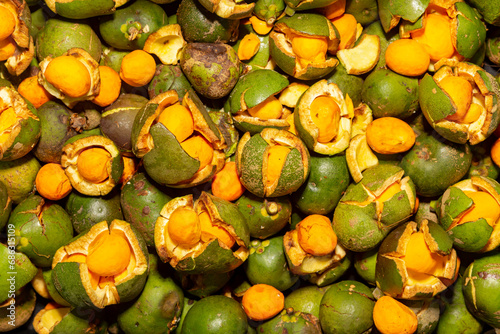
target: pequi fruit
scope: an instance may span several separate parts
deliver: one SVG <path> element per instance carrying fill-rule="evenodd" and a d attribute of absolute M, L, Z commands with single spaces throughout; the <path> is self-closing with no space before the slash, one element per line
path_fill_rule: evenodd
<path fill-rule="evenodd" d="M 225 159 L 224 150 L 226 146 L 223 136 L 208 114 L 206 108 L 193 90 L 185 94 L 181 104 L 175 90 L 170 90 L 156 96 L 147 103 L 136 116 L 132 130 L 132 151 L 138 158 L 142 158 L 146 173 L 157 183 L 171 187 L 184 188 L 204 183 L 210 179 L 223 168 Z"/>
<path fill-rule="evenodd" d="M 249 233 L 244 216 L 240 213 L 236 205 L 230 202 L 203 192 L 195 202 L 192 195 L 174 198 L 164 206 L 155 224 L 155 246 L 158 254 L 163 262 L 168 262 L 175 270 L 190 274 L 221 273 L 230 271 L 241 265 L 247 258 L 249 254 Z"/>
<path fill-rule="evenodd" d="M 46 0 L 45 2 L 48 8 L 54 13 L 66 18 L 75 19 L 82 19 L 104 15 L 109 15 L 116 11 L 117 8 L 127 3 L 130 0 L 101 0 L 89 2 L 82 0 L 72 0 L 68 1 L 64 0 Z"/>
<path fill-rule="evenodd" d="M 254 194 L 260 197 L 277 197 L 289 194 L 297 190 L 305 181 L 309 175 L 310 167 L 310 158 L 309 153 L 303 142 L 298 137 L 287 131 L 270 128 L 266 128 L 261 132 L 252 136 L 248 132 L 243 135 L 239 142 L 236 153 L 236 163 L 241 182 L 245 188 Z"/>
<path fill-rule="evenodd" d="M 69 243 L 57 250 L 52 263 L 52 280 L 58 292 L 71 306 L 76 307 L 102 309 L 107 306 L 132 300 L 140 294 L 146 282 L 148 270 L 148 251 L 142 236 L 127 222 L 120 220 L 113 220 L 108 227 L 108 222 L 104 221 L 94 225 L 88 230 L 80 234 Z"/>

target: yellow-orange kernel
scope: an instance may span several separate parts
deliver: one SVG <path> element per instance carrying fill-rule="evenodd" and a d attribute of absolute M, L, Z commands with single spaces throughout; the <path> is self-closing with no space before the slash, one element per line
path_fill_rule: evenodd
<path fill-rule="evenodd" d="M 214 149 L 211 145 L 203 136 L 199 135 L 195 135 L 181 142 L 181 147 L 192 157 L 196 159 L 200 162 L 199 170 L 204 168 L 211 163 L 213 156 Z"/>
<path fill-rule="evenodd" d="M 263 120 L 276 119 L 280 119 L 282 115 L 283 107 L 279 100 L 274 96 L 270 96 L 265 100 L 257 105 L 253 107 L 248 109 L 248 113 L 253 117 L 259 118 Z"/>
<path fill-rule="evenodd" d="M 250 25 L 251 24 L 253 29 L 257 34 L 262 35 L 267 35 L 272 29 L 273 28 L 273 24 L 269 24 L 265 21 L 260 19 L 257 16 L 253 15 L 249 18 Z"/>
<path fill-rule="evenodd" d="M 136 158 L 132 157 L 122 156 L 122 157 L 124 164 L 124 168 L 121 176 L 118 183 L 125 184 L 133 177 L 137 171 L 139 167 L 139 162 Z"/>
<path fill-rule="evenodd" d="M 411 235 L 406 248 L 406 252 L 403 259 L 409 274 L 414 274 L 416 275 L 421 274 L 434 275 L 443 265 L 443 257 L 438 254 L 431 252 L 424 238 L 424 234 L 422 232 L 418 232 Z"/>
<path fill-rule="evenodd" d="M 120 94 L 121 86 L 121 79 L 119 75 L 115 70 L 110 67 L 106 66 L 99 66 L 100 82 L 100 89 L 98 95 L 91 101 L 94 103 L 102 107 L 108 106 L 116 100 Z"/>
<path fill-rule="evenodd" d="M 68 56 L 59 56 L 50 61 L 44 72 L 45 79 L 52 85 L 66 96 L 75 98 L 83 96 L 89 92 L 91 85 L 91 79 L 89 71 L 85 65 L 75 57 L 67 55 Z"/>
<path fill-rule="evenodd" d="M 63 262 L 71 262 L 86 263 L 86 255 L 85 255 L 81 253 L 76 253 L 72 254 L 65 259 L 64 260 Z"/>
<path fill-rule="evenodd" d="M 235 243 L 235 240 L 232 235 L 221 226 L 212 224 L 212 221 L 207 211 L 203 211 L 199 214 L 199 218 L 202 232 L 201 237 L 203 241 L 207 241 L 213 237 L 215 237 L 229 248 L 233 247 Z"/>
<path fill-rule="evenodd" d="M 131 252 L 129 244 L 125 237 L 120 234 L 111 232 L 112 233 L 107 233 L 100 238 L 93 244 L 89 248 L 86 262 L 89 270 L 94 273 L 100 276 L 113 276 L 119 274 L 128 267 L 131 256 Z"/>
<path fill-rule="evenodd" d="M 267 185 L 271 185 L 278 180 L 281 174 L 282 169 L 285 163 L 287 155 L 290 151 L 289 147 L 279 145 L 275 145 L 270 147 L 267 153 L 268 157 L 267 166 Z"/>
<path fill-rule="evenodd" d="M 47 199 L 56 201 L 61 199 L 67 196 L 72 190 L 72 185 L 65 172 L 61 165 L 56 163 L 49 163 L 42 166 L 38 172 L 35 179 L 36 189 L 41 196 Z"/>
<path fill-rule="evenodd" d="M 237 54 L 239 59 L 242 60 L 248 60 L 252 58 L 258 51 L 260 47 L 260 41 L 257 35 L 253 33 L 249 33 L 242 38 L 239 45 Z"/>
<path fill-rule="evenodd" d="M 376 199 L 379 203 L 382 203 L 388 200 L 394 196 L 396 194 L 401 191 L 401 186 L 399 182 L 394 182 L 379 195 Z"/>
<path fill-rule="evenodd" d="M 294 119 L 294 113 L 290 113 L 286 118 L 286 120 L 290 127 L 289 126 L 288 131 L 296 135 L 297 135 L 296 126 L 295 128 Z"/>
<path fill-rule="evenodd" d="M 373 316 L 374 324 L 381 334 L 409 334 L 413 333 L 417 330 L 418 322 L 416 314 L 407 306 L 395 299 L 389 296 L 382 296 L 375 304 L 373 311 Z"/>
<path fill-rule="evenodd" d="M 32 103 L 35 108 L 38 108 L 45 103 L 52 99 L 52 96 L 48 92 L 43 86 L 39 84 L 37 76 L 32 76 L 25 79 L 19 84 L 18 89 L 19 94 L 25 98 Z"/>
<path fill-rule="evenodd" d="M 327 143 L 334 139 L 338 133 L 340 118 L 340 109 L 336 101 L 331 96 L 317 96 L 310 105 L 310 115 L 315 125 L 318 127 L 319 133 L 317 140 L 321 143 Z"/>
<path fill-rule="evenodd" d="M 357 21 L 355 17 L 351 14 L 343 14 L 343 15 L 333 19 L 331 21 L 339 33 L 340 37 L 340 43 L 338 49 L 340 50 L 352 47 L 356 41 L 357 29 Z"/>
<path fill-rule="evenodd" d="M 6 107 L 4 110 L 0 109 L 0 134 L 2 134 L 5 130 L 9 129 L 13 126 L 18 122 L 18 117 L 13 107 Z"/>
<path fill-rule="evenodd" d="M 158 118 L 158 122 L 162 123 L 176 138 L 178 142 L 181 142 L 188 138 L 193 133 L 194 129 L 194 121 L 191 112 L 187 108 L 177 102 L 176 104 L 169 106 L 163 110 L 160 114 Z"/>
<path fill-rule="evenodd" d="M 134 50 L 128 54 L 123 57 L 119 73 L 122 80 L 131 86 L 136 87 L 140 87 L 145 85 L 149 83 L 153 77 L 155 73 L 156 69 L 156 64 L 154 58 L 150 54 L 145 51 L 141 50 Z"/>
<path fill-rule="evenodd" d="M 458 76 L 453 76 L 451 75 L 446 77 L 439 81 L 439 86 L 448 94 L 456 108 L 456 112 L 453 114 L 446 117 L 447 120 L 459 122 L 466 114 L 472 102 L 472 90 L 473 90 L 472 86 L 468 80 Z"/>
<path fill-rule="evenodd" d="M 424 28 L 415 31 L 411 33 L 411 38 L 416 41 L 422 44 L 430 56 L 430 59 L 435 62 L 443 58 L 450 58 L 454 53 L 455 49 L 452 42 L 451 25 L 450 17 L 436 13 L 432 13 L 425 17 L 425 24 Z"/>
<path fill-rule="evenodd" d="M 319 10 L 324 16 L 330 20 L 331 20 L 344 14 L 346 5 L 346 0 L 338 0 L 325 7 L 318 8 L 318 12 Z"/>
<path fill-rule="evenodd" d="M 406 76 L 419 76 L 425 73 L 428 69 L 430 62 L 430 57 L 423 45 L 416 41 L 411 39 L 399 39 L 389 44 L 386 50 L 385 57 L 387 66 L 396 73 Z"/>
<path fill-rule="evenodd" d="M 487 221 L 490 226 L 494 226 L 498 220 L 500 216 L 500 206 L 495 199 L 495 198 L 488 193 L 484 191 L 463 191 L 467 196 L 472 199 L 474 203 L 460 218 L 458 224 L 469 222 L 473 222 L 483 217 Z"/>
<path fill-rule="evenodd" d="M 490 150 L 490 156 L 493 162 L 498 166 L 500 166 L 500 138 L 498 138 L 492 146 Z"/>
<path fill-rule="evenodd" d="M 235 162 L 229 161 L 225 163 L 225 164 L 222 170 L 219 171 L 214 177 L 212 181 L 211 186 L 212 194 L 220 198 L 225 199 L 229 201 L 234 201 L 238 199 L 245 191 L 245 189 L 240 181 L 237 170 Z"/>
<path fill-rule="evenodd" d="M 291 42 L 293 51 L 297 57 L 297 61 L 299 62 L 302 67 L 306 67 L 309 63 L 323 63 L 326 59 L 326 55 L 328 47 L 328 43 L 326 37 L 318 36 L 294 35 Z"/>
<path fill-rule="evenodd" d="M 261 321 L 269 319 L 278 314 L 284 307 L 284 296 L 282 292 L 270 285 L 266 284 L 255 284 L 247 290 L 245 292 L 242 299 L 242 305 L 245 312 L 250 319 L 257 321 Z"/>
<path fill-rule="evenodd" d="M 9 37 L 14 32 L 16 25 L 16 20 L 13 14 L 9 9 L 4 6 L 3 7 L 0 3 L 0 41 L 1 41 Z"/>
<path fill-rule="evenodd" d="M 64 317 L 71 311 L 71 307 L 63 307 L 55 303 L 48 303 L 44 308 L 45 312 L 42 315 L 40 319 L 42 328 L 51 329 L 60 322 L 61 322 Z"/>
<path fill-rule="evenodd" d="M 483 111 L 483 107 L 480 105 L 476 103 L 472 102 L 468 110 L 464 116 L 460 121 L 463 124 L 470 124 L 478 120 L 481 115 Z"/>
<path fill-rule="evenodd" d="M 305 252 L 315 256 L 322 256 L 330 254 L 334 251 L 337 244 L 337 237 L 332 227 L 330 220 L 325 216 L 317 214 L 312 214 L 303 219 L 297 226 L 298 240 L 301 247 Z"/>
<path fill-rule="evenodd" d="M 105 181 L 109 177 L 108 166 L 111 159 L 111 155 L 108 151 L 103 148 L 97 147 L 92 147 L 82 151 L 78 157 L 77 166 L 79 174 L 87 181 L 93 183 L 99 183 Z"/>
<path fill-rule="evenodd" d="M 201 238 L 201 227 L 198 215 L 193 209 L 180 207 L 172 212 L 169 218 L 167 229 L 170 239 L 177 245 L 187 247 L 191 247 L 197 244 Z"/>
<path fill-rule="evenodd" d="M 3 40 L 0 40 L 0 61 L 4 61 L 11 57 L 15 52 L 17 47 L 15 42 L 12 37 L 9 37 Z"/>
<path fill-rule="evenodd" d="M 376 119 L 369 124 L 366 131 L 366 136 L 367 142 L 371 149 L 380 154 L 388 154 L 401 153 L 407 151 L 414 145 L 416 136 L 410 125 L 404 121 L 400 119 L 392 117 L 382 117 Z"/>

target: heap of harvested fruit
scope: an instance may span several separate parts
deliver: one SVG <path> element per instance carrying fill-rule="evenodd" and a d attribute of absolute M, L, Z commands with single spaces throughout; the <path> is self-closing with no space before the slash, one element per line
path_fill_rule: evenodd
<path fill-rule="evenodd" d="M 405 333 L 499 333 L 500 329 L 500 72 L 500 0 L 250 0 L 0 0 L 0 332 L 25 333 L 185 334 L 236 333 L 400 334 Z"/>

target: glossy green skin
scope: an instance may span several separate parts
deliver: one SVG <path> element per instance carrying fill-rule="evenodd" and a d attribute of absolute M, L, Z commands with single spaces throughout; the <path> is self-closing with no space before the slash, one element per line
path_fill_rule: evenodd
<path fill-rule="evenodd" d="M 257 0 L 255 4 L 254 11 L 253 13 L 260 19 L 270 24 L 277 20 L 285 9 L 285 2 L 282 0 Z"/>
<path fill-rule="evenodd" d="M 173 330 L 173 333 L 177 333 L 177 334 L 181 333 L 182 326 L 186 315 L 190 309 L 196 302 L 196 300 L 187 298 L 188 297 L 184 297 L 184 307 L 183 307 L 181 315 L 180 320 L 176 329 Z"/>
<path fill-rule="evenodd" d="M 366 78 L 363 85 L 361 93 L 361 99 L 369 106 L 373 113 L 373 118 L 385 117 L 389 116 L 404 119 L 408 118 L 418 110 L 419 104 L 418 97 L 419 87 L 417 78 L 412 78 L 400 75 L 388 69 L 382 69 L 371 72 Z"/>
<path fill-rule="evenodd" d="M 54 58 L 61 55 L 71 48 L 76 47 L 82 48 L 90 54 L 96 61 L 100 60 L 102 49 L 101 41 L 90 25 L 80 22 L 76 22 L 55 18 L 47 20 L 43 29 L 38 34 L 36 38 L 36 55 L 38 60 L 41 61 L 48 56 Z"/>
<path fill-rule="evenodd" d="M 40 196 L 36 195 L 32 195 L 19 204 L 12 212 L 8 223 L 14 225 L 16 237 L 16 249 L 21 252 L 27 255 L 36 266 L 43 267 L 47 267 L 51 266 L 53 257 L 56 251 L 61 247 L 67 244 L 73 238 L 73 227 L 69 216 L 66 212 L 60 205 L 54 204 L 46 205 L 39 208 L 46 201 Z"/>
<path fill-rule="evenodd" d="M 174 271 L 174 275 L 178 282 L 179 281 L 184 292 L 188 293 L 193 296 L 200 298 L 204 298 L 208 296 L 216 293 L 226 285 L 230 280 L 233 276 L 234 271 L 219 273 L 189 274 L 184 274 L 178 271 Z"/>
<path fill-rule="evenodd" d="M 435 134 L 423 133 L 416 138 L 415 144 L 403 157 L 400 166 L 405 170 L 405 174 L 409 176 L 413 181 L 416 188 L 417 194 L 427 197 L 438 196 L 442 194 L 448 187 L 457 182 L 467 173 L 472 161 L 472 153 L 468 144 L 458 144 L 447 141 Z"/>
<path fill-rule="evenodd" d="M 235 203 L 240 211 L 246 218 L 247 224 L 252 238 L 265 239 L 277 233 L 287 225 L 292 211 L 292 205 L 288 196 L 278 197 L 270 199 L 259 197 L 248 192 L 245 192 Z M 276 203 L 279 212 L 273 214 L 269 214 L 269 210 L 273 209 L 274 203 Z"/>
<path fill-rule="evenodd" d="M 378 7 L 377 0 L 348 0 L 346 3 L 345 13 L 353 15 L 356 19 L 357 22 L 364 26 L 366 26 L 374 22 L 378 21 L 379 16 L 378 11 Z"/>
<path fill-rule="evenodd" d="M 333 72 L 325 78 L 328 83 L 335 83 L 339 88 L 342 92 L 344 97 L 349 96 L 353 102 L 353 106 L 356 107 L 360 104 L 361 100 L 361 93 L 364 81 L 364 79 L 360 76 L 355 75 L 347 74 L 345 67 L 340 62 L 335 68 Z"/>
<path fill-rule="evenodd" d="M 11 161 L 0 161 L 0 182 L 3 182 L 7 189 L 8 194 L 14 204 L 18 204 L 35 191 L 34 188 L 36 175 L 41 166 L 37 159 L 31 154 L 27 154 L 25 157 Z"/>
<path fill-rule="evenodd" d="M 291 196 L 296 207 L 304 213 L 309 214 L 317 214 L 326 215 L 334 210 L 343 194 L 349 185 L 350 181 L 350 174 L 347 165 L 346 159 L 344 155 L 337 155 L 333 156 L 311 156 L 310 161 L 310 173 L 306 182 Z"/>
<path fill-rule="evenodd" d="M 483 257 L 476 260 L 468 266 L 464 274 L 464 280 L 462 288 L 466 305 L 469 311 L 478 319 L 495 328 L 500 327 L 500 320 L 497 313 L 500 309 L 500 296 L 497 292 L 500 287 L 500 282 L 498 278 L 500 274 L 500 253 L 497 252 Z"/>
<path fill-rule="evenodd" d="M 30 282 L 36 274 L 38 269 L 25 254 L 18 252 L 4 244 L 0 244 L 0 256 L 3 260 L 0 263 L 0 270 L 6 275 L 5 278 L 0 281 L 0 303 L 2 303 L 6 300 L 13 297 L 11 289 L 11 284 L 15 285 L 15 291 L 17 291 Z M 14 241 L 7 239 L 7 242 Z M 12 247 L 13 243 L 11 243 Z"/>
<path fill-rule="evenodd" d="M 83 19 L 103 15 L 107 15 L 112 13 L 116 9 L 115 5 L 116 1 L 114 0 L 101 0 L 89 2 L 84 0 L 73 0 L 68 2 L 62 1 L 61 2 L 57 1 L 55 3 L 55 12 L 59 15 L 66 18 L 75 19 Z"/>
<path fill-rule="evenodd" d="M 63 299 L 73 307 L 100 310 L 97 306 L 92 303 L 82 283 L 80 273 L 80 263 L 74 262 L 58 262 L 52 270 L 51 275 L 51 279 L 57 291 Z M 136 276 L 116 286 L 117 291 L 120 298 L 120 303 L 124 303 L 130 301 L 139 296 L 145 285 L 148 275 L 148 269 L 141 274 Z M 148 260 L 148 268 L 149 266 L 149 252 L 144 240 L 138 231 L 132 226 L 130 226 L 138 243 L 141 251 Z M 82 232 L 70 241 L 73 242 L 85 235 L 86 232 Z"/>
<path fill-rule="evenodd" d="M 104 334 L 108 333 L 108 325 L 106 321 L 99 318 L 99 315 L 96 317 L 95 313 L 91 311 L 83 311 L 83 312 L 79 309 L 74 309 L 65 316 L 64 316 L 62 320 L 54 326 L 50 333 L 53 334 L 79 333 L 92 334 Z"/>
<path fill-rule="evenodd" d="M 399 1 L 381 0 L 383 1 L 378 1 L 378 5 L 380 20 L 385 31 L 389 31 L 390 26 L 390 22 L 394 16 L 401 16 L 401 18 L 409 21 L 414 22 L 422 15 L 429 4 L 430 0 L 421 0 Z"/>
<path fill-rule="evenodd" d="M 496 0 L 485 1 L 477 0 L 470 0 L 469 3 L 478 10 L 478 12 L 483 16 L 484 21 L 495 26 L 500 26 L 500 1 Z"/>
<path fill-rule="evenodd" d="M 464 278 L 459 275 L 451 290 L 453 295 L 450 300 L 446 300 L 444 310 L 440 315 L 438 324 L 436 330 L 436 334 L 450 334 L 457 333 L 479 334 L 483 332 L 483 324 L 470 313 L 466 306 L 462 290 Z"/>
<path fill-rule="evenodd" d="M 52 280 L 52 269 L 50 268 L 44 268 L 42 272 L 43 278 L 50 296 L 57 304 L 64 306 L 70 306 L 70 304 L 65 300 L 64 300 L 58 292 Z"/>
<path fill-rule="evenodd" d="M 346 280 L 334 284 L 328 289 L 321 300 L 319 317 L 323 333 L 328 334 L 334 333 L 343 334 L 366 333 L 373 325 L 373 320 L 372 316 L 375 303 L 373 295 L 370 289 L 365 285 L 356 281 Z"/>
<path fill-rule="evenodd" d="M 303 11 L 311 9 L 319 8 L 327 6 L 335 2 L 337 0 L 320 0 L 306 1 L 306 2 L 298 0 L 285 0 L 285 4 L 290 8 L 288 9 L 292 9 L 296 11 Z"/>
<path fill-rule="evenodd" d="M 76 233 L 80 233 L 88 229 L 99 222 L 106 221 L 109 223 L 115 219 L 123 220 L 124 218 L 120 202 L 120 194 L 115 189 L 105 196 L 89 196 L 81 194 L 76 191 L 71 192 L 67 199 L 65 206 L 65 210 L 69 215 L 74 229 Z"/>
<path fill-rule="evenodd" d="M 378 250 L 377 248 L 376 248 L 369 251 L 357 253 L 354 256 L 354 267 L 356 271 L 367 283 L 371 285 L 375 285 L 375 272 Z"/>
<path fill-rule="evenodd" d="M 99 65 L 106 66 L 113 68 L 117 73 L 119 73 L 121 65 L 122 59 L 131 51 L 125 50 L 117 50 L 111 47 L 103 46 L 103 50 Z"/>
<path fill-rule="evenodd" d="M 238 51 L 241 41 L 246 34 L 253 33 L 259 38 L 260 42 L 259 48 L 256 54 L 248 60 L 242 60 L 243 63 L 248 66 L 252 69 L 265 68 L 269 61 L 270 56 L 269 41 L 269 34 L 265 35 L 261 35 L 256 33 L 253 28 L 251 24 L 240 24 L 238 37 L 240 37 L 233 46 L 236 52 Z"/>
<path fill-rule="evenodd" d="M 100 126 L 101 131 L 104 136 L 112 140 L 121 152 L 127 155 L 132 155 L 132 145 L 131 140 L 132 130 L 135 118 L 140 109 L 148 102 L 148 99 L 140 95 L 134 94 L 121 94 L 116 101 L 109 106 L 103 111 Z"/>
<path fill-rule="evenodd" d="M 156 220 L 159 216 L 161 210 L 166 203 L 172 198 L 168 195 L 144 173 L 138 172 L 128 181 L 122 187 L 120 198 L 121 205 L 125 219 L 128 222 L 141 232 L 148 246 L 154 246 L 154 228 Z"/>
<path fill-rule="evenodd" d="M 257 333 L 276 333 L 274 334 L 289 333 L 314 334 L 322 334 L 319 319 L 311 314 L 285 309 L 275 317 L 259 325 L 257 328 Z"/>
<path fill-rule="evenodd" d="M 299 277 L 291 273 L 288 267 L 283 245 L 283 236 L 277 236 L 263 241 L 253 240 L 250 245 L 250 254 L 244 265 L 245 274 L 252 285 L 259 284 L 267 284 L 272 286 L 281 291 L 285 291 L 296 283 Z"/>
<path fill-rule="evenodd" d="M 77 132 L 71 125 L 71 116 L 73 112 L 62 104 L 54 101 L 48 101 L 38 108 L 38 114 L 41 125 L 40 138 L 37 145 L 34 149 L 34 154 L 40 161 L 50 163 L 61 163 L 62 148 L 68 139 L 77 134 Z"/>
<path fill-rule="evenodd" d="M 236 300 L 220 295 L 209 296 L 198 301 L 191 307 L 185 317 L 180 334 L 198 334 L 223 333 L 225 332 L 237 334 L 243 334 L 247 333 L 247 317 L 241 306 Z"/>
<path fill-rule="evenodd" d="M 25 324 L 31 317 L 35 309 L 36 305 L 36 299 L 37 295 L 32 287 L 26 287 L 28 288 L 23 290 L 20 294 L 16 296 L 15 301 L 15 314 L 14 325 L 13 327 L 10 316 L 12 311 L 7 308 L 12 304 L 7 305 L 4 307 L 0 307 L 0 332 L 7 332 L 12 331 L 21 326 Z"/>
<path fill-rule="evenodd" d="M 109 45 L 118 49 L 125 50 L 134 50 L 143 48 L 146 40 L 150 34 L 167 24 L 167 15 L 161 6 L 146 0 L 139 0 L 131 3 L 131 5 L 118 8 L 113 14 L 100 17 L 99 31 L 104 41 Z M 140 30 L 141 32 L 134 39 L 129 40 L 131 33 L 131 29 Z M 149 28 L 147 33 L 142 31 L 147 25 Z"/>
<path fill-rule="evenodd" d="M 315 286 L 304 286 L 290 292 L 285 298 L 285 309 L 292 308 L 296 311 L 307 313 L 311 314 L 317 318 L 319 318 L 319 313 L 321 300 L 323 296 L 330 286 L 321 287 Z"/>
<path fill-rule="evenodd" d="M 12 210 L 12 201 L 9 196 L 8 194 L 8 190 L 4 183 L 0 181 L 0 231 L 4 231 L 3 230 L 9 218 L 10 214 Z"/>
<path fill-rule="evenodd" d="M 177 93 L 180 101 L 184 97 L 185 93 L 191 89 L 192 87 L 190 83 L 183 73 L 179 65 L 167 65 L 159 64 L 156 69 L 155 74 L 153 78 L 150 82 L 148 88 L 148 95 L 150 99 L 151 99 L 160 94 L 169 90 L 174 89 Z"/>
<path fill-rule="evenodd" d="M 232 42 L 236 39 L 238 32 L 239 20 L 223 18 L 209 11 L 196 0 L 182 0 L 179 4 L 177 12 L 177 19 L 182 31 L 182 35 L 187 42 L 220 43 Z"/>
<path fill-rule="evenodd" d="M 468 59 L 472 58 L 476 53 L 479 50 L 484 46 L 486 39 L 486 26 L 481 19 L 481 15 L 468 4 L 464 2 L 462 3 L 455 3 L 454 6 L 458 13 L 457 18 L 457 32 L 456 30 L 457 38 L 456 49 L 458 53 Z"/>
<path fill-rule="evenodd" d="M 289 85 L 289 80 L 281 74 L 273 70 L 265 69 L 256 69 L 240 77 L 237 83 L 229 95 L 225 102 L 224 109 L 230 113 L 235 114 L 242 110 L 241 101 L 241 97 L 244 96 L 244 102 L 249 109 L 261 103 L 271 96 L 273 96 L 278 93 Z"/>
<path fill-rule="evenodd" d="M 413 212 L 408 196 L 405 191 L 401 190 L 390 199 L 384 202 L 383 209 L 379 220 L 377 216 L 376 202 L 372 202 L 364 206 L 348 204 L 352 201 L 360 203 L 368 199 L 365 187 L 373 191 L 381 186 L 388 178 L 401 171 L 400 167 L 392 165 L 378 165 L 368 169 L 363 172 L 363 179 L 357 184 L 351 183 L 335 209 L 332 223 L 339 242 L 347 249 L 358 252 L 367 251 L 376 247 L 387 235 L 394 228 L 410 218 Z M 410 179 L 409 185 L 414 189 L 413 184 Z"/>
<path fill-rule="evenodd" d="M 161 266 L 161 262 L 156 255 L 150 254 L 149 259 L 150 269 L 147 281 L 139 297 L 126 309 L 118 315 L 117 320 L 120 327 L 126 334 L 142 334 L 146 333 L 156 334 L 169 333 L 177 327 L 184 304 L 184 294 L 182 290 L 173 280 L 164 269 L 166 268 Z"/>
<path fill-rule="evenodd" d="M 227 44 L 223 43 L 196 43 L 192 42 L 183 47 L 180 52 L 180 65 L 184 74 L 197 92 L 203 96 L 212 99 L 216 99 L 224 97 L 229 94 L 236 84 L 240 76 L 241 64 L 237 55 L 233 48 Z"/>

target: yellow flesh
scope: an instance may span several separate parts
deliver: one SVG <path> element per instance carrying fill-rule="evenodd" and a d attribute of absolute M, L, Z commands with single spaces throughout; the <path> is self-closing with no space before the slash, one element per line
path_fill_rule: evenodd
<path fill-rule="evenodd" d="M 378 330 L 383 334 L 409 334 L 413 333 L 417 330 L 418 322 L 416 314 L 407 306 L 395 299 L 389 296 L 382 296 L 376 303 L 373 312 L 374 323 Z"/>
<path fill-rule="evenodd" d="M 409 276 L 416 280 L 424 279 L 430 275 L 435 275 L 441 272 L 445 263 L 445 258 L 442 256 L 431 252 L 424 239 L 424 234 L 420 232 L 411 235 L 410 239 L 406 247 L 406 252 L 404 259 Z"/>
<path fill-rule="evenodd" d="M 246 35 L 245 35 L 241 41 L 238 50 L 238 58 L 241 60 L 248 60 L 252 58 L 258 51 L 260 46 L 260 41 L 256 34 L 251 33 Z"/>
<path fill-rule="evenodd" d="M 450 97 L 456 106 L 457 109 L 455 113 L 447 117 L 448 120 L 460 122 L 464 117 L 468 111 L 472 101 L 472 85 L 465 79 L 460 77 L 454 76 L 447 76 L 440 81 L 439 84 L 442 88 Z"/>
<path fill-rule="evenodd" d="M 464 214 L 460 218 L 458 224 L 475 221 L 481 218 L 485 218 L 489 225 L 494 226 L 500 216 L 500 206 L 493 197 L 489 193 L 482 191 L 464 191 L 464 193 L 474 201 L 473 206 Z"/>
<path fill-rule="evenodd" d="M 280 175 L 288 154 L 290 152 L 290 148 L 284 146 L 278 145 L 273 145 L 268 151 L 267 174 L 267 185 L 271 185 L 279 179 Z"/>
<path fill-rule="evenodd" d="M 54 327 L 56 325 L 70 312 L 71 308 L 67 307 L 58 307 L 60 308 L 56 308 L 45 311 L 41 318 L 41 322 L 43 326 L 43 328 L 50 329 Z"/>
<path fill-rule="evenodd" d="M 0 4 L 0 21 L 1 22 L 0 29 L 0 41 L 5 39 L 9 37 L 14 31 L 15 30 L 16 22 L 14 15 L 5 7 Z"/>
<path fill-rule="evenodd" d="M 108 169 L 108 163 L 111 158 L 111 154 L 106 150 L 102 148 L 97 147 L 93 147 L 85 150 L 79 154 L 77 163 L 78 171 L 83 178 L 89 182 L 94 183 L 99 183 L 105 181 L 109 176 Z"/>
<path fill-rule="evenodd" d="M 89 92 L 91 85 L 91 78 L 88 70 L 84 64 L 73 56 L 61 56 L 53 59 L 47 66 L 44 73 L 46 80 L 56 88 L 66 95 L 74 98 L 83 96 Z"/>
<path fill-rule="evenodd" d="M 188 138 L 193 133 L 194 129 L 194 121 L 191 112 L 185 107 L 179 104 L 175 104 L 164 109 L 159 116 L 158 121 L 164 125 L 176 138 L 180 142 L 181 142 Z"/>
<path fill-rule="evenodd" d="M 188 247 L 193 246 L 199 242 L 201 238 L 201 227 L 199 218 L 197 214 L 194 210 L 187 208 L 176 208 L 170 216 L 167 227 L 168 233 L 172 241 L 178 245 Z"/>
<path fill-rule="evenodd" d="M 236 240 L 223 228 L 219 226 L 212 224 L 212 221 L 207 211 L 202 211 L 199 215 L 199 219 L 201 227 L 201 232 L 202 232 L 201 236 L 203 241 L 207 241 L 212 237 L 216 237 L 224 244 L 229 248 L 232 248 Z"/>
<path fill-rule="evenodd" d="M 181 142 L 181 147 L 185 150 L 188 155 L 196 159 L 200 162 L 199 170 L 203 169 L 203 168 L 211 163 L 213 156 L 213 149 L 209 142 L 201 135 L 195 135 Z"/>
<path fill-rule="evenodd" d="M 283 109 L 282 105 L 278 99 L 274 96 L 271 96 L 256 106 L 248 109 L 249 114 L 253 117 L 259 118 L 263 120 L 276 119 L 280 119 L 282 115 L 282 111 Z"/>
<path fill-rule="evenodd" d="M 300 222 L 297 227 L 299 243 L 302 249 L 308 253 L 315 256 L 322 256 L 330 254 L 334 251 L 337 244 L 337 237 L 334 232 L 330 220 L 326 217 L 318 214 L 314 214 L 309 216 Z"/>
<path fill-rule="evenodd" d="M 131 252 L 129 244 L 125 237 L 112 231 L 111 233 L 100 236 L 93 245 L 89 248 L 89 252 L 86 261 L 89 270 L 94 273 L 100 276 L 114 276 L 123 272 L 127 267 L 131 258 Z"/>
<path fill-rule="evenodd" d="M 318 142 L 323 143 L 329 142 L 337 136 L 340 119 L 340 108 L 334 99 L 329 96 L 319 96 L 313 100 L 310 106 L 310 115 L 314 123 L 318 128 L 319 131 Z"/>
<path fill-rule="evenodd" d="M 306 67 L 310 63 L 320 63 L 325 62 L 328 45 L 326 37 L 320 37 L 306 36 L 296 35 L 292 37 L 292 49 L 302 67 Z"/>

